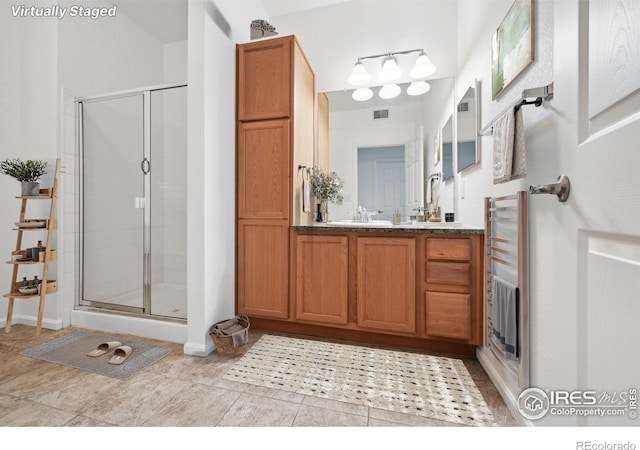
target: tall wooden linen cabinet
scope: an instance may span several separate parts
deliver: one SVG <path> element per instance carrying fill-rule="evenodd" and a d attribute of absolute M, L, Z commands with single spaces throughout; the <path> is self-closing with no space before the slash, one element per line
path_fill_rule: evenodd
<path fill-rule="evenodd" d="M 293 224 L 310 224 L 313 218 L 312 213 L 302 210 L 301 188 L 303 171 L 298 167 L 314 165 L 314 144 L 315 82 L 314 75 L 294 35 L 237 45 L 236 200 L 236 309 L 239 314 L 270 318 L 289 318 L 289 226 Z"/>

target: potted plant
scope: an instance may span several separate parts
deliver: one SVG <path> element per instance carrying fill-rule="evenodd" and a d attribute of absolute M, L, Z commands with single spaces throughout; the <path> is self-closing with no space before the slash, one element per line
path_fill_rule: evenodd
<path fill-rule="evenodd" d="M 316 222 L 328 221 L 328 201 L 337 204 L 342 204 L 343 198 L 341 193 L 344 183 L 334 172 L 327 174 L 318 168 L 314 167 L 309 170 L 311 188 L 314 195 L 318 201 L 317 207 Z"/>
<path fill-rule="evenodd" d="M 39 195 L 40 190 L 38 181 L 46 172 L 47 163 L 40 160 L 31 160 L 23 161 L 18 158 L 14 159 L 6 159 L 0 163 L 0 173 L 6 174 L 16 179 L 21 182 L 21 196 L 35 196 Z"/>

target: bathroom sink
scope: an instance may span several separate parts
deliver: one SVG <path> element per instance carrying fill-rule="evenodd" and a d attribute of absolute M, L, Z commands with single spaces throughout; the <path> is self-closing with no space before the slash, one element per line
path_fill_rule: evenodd
<path fill-rule="evenodd" d="M 461 227 L 463 223 L 457 222 L 416 222 L 409 226 L 415 228 L 452 228 Z"/>
<path fill-rule="evenodd" d="M 385 220 L 373 220 L 370 222 L 354 222 L 350 220 L 343 220 L 341 221 L 333 221 L 327 222 L 327 225 L 332 226 L 352 227 L 371 228 L 392 228 L 392 222 Z"/>

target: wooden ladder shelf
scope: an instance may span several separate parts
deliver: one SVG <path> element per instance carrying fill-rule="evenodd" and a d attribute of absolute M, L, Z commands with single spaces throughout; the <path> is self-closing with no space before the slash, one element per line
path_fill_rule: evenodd
<path fill-rule="evenodd" d="M 49 264 L 57 260 L 57 251 L 51 249 L 53 233 L 57 229 L 56 208 L 58 193 L 58 184 L 61 160 L 57 158 L 52 188 L 41 189 L 38 196 L 21 196 L 16 198 L 21 199 L 20 224 L 25 224 L 36 221 L 45 222 L 43 227 L 18 226 L 15 230 L 17 231 L 16 247 L 8 264 L 13 265 L 12 278 L 9 293 L 2 296 L 9 299 L 5 330 L 8 334 L 11 329 L 14 299 L 26 299 L 39 297 L 39 301 L 36 334 L 40 336 L 46 295 L 56 292 L 58 288 L 57 281 L 49 279 Z M 23 293 L 19 291 L 22 283 L 18 280 L 19 270 L 22 265 L 43 264 L 40 284 L 36 293 Z M 26 249 L 22 249 L 23 233 L 28 232 L 41 232 L 46 229 L 46 239 L 45 250 L 38 254 L 38 260 L 26 258 L 27 254 Z M 30 200 L 50 200 L 49 219 L 36 220 L 26 218 L 27 205 Z"/>

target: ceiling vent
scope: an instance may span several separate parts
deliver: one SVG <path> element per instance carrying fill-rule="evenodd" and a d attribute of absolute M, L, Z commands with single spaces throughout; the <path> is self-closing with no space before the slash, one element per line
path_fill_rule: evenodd
<path fill-rule="evenodd" d="M 469 110 L 469 102 L 461 102 L 458 106 L 457 112 L 468 112 Z"/>
<path fill-rule="evenodd" d="M 373 119 L 375 120 L 388 119 L 389 117 L 389 110 L 387 109 L 382 109 L 380 110 L 374 110 L 373 113 Z"/>

